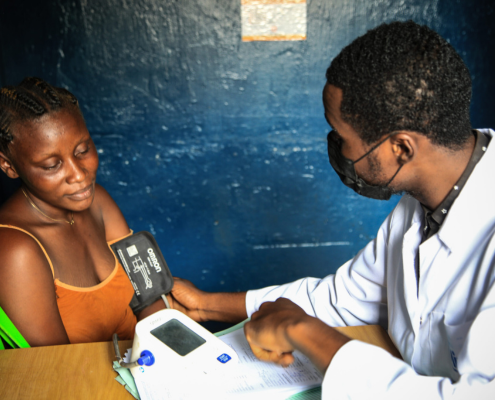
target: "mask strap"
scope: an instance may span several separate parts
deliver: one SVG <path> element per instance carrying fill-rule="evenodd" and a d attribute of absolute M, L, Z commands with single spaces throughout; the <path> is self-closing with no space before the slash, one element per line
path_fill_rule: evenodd
<path fill-rule="evenodd" d="M 355 164 L 364 158 L 368 155 L 378 147 L 386 141 L 392 136 L 396 134 L 398 132 L 394 132 L 390 134 L 381 141 L 379 142 L 374 146 L 367 152 L 355 161 L 353 161 L 353 164 Z"/>
<path fill-rule="evenodd" d="M 386 185 L 387 188 L 389 185 L 393 180 L 399 172 L 401 169 L 403 165 L 404 164 L 400 165 L 397 171 L 396 172 L 388 182 Z"/>

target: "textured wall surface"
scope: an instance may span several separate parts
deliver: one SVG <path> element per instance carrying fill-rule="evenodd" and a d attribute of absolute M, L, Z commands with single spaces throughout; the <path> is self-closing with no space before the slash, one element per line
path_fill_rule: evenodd
<path fill-rule="evenodd" d="M 342 185 L 328 163 L 325 138 L 328 128 L 324 119 L 321 98 L 325 69 L 343 46 L 382 22 L 411 19 L 430 26 L 449 39 L 465 60 L 474 78 L 473 125 L 479 127 L 495 126 L 494 105 L 491 94 L 495 89 L 493 69 L 495 41 L 493 28 L 494 8 L 492 1 L 432 0 L 308 0 L 306 42 L 241 42 L 240 0 L 51 0 L 3 0 L 0 6 L 0 85 L 19 83 L 24 76 L 35 75 L 72 91 L 78 98 L 100 154 L 99 182 L 113 195 L 134 231 L 147 230 L 155 234 L 173 274 L 190 279 L 206 290 L 240 290 L 293 280 L 303 276 L 325 276 L 359 251 L 375 234 L 378 226 L 398 200 L 383 202 L 361 198 Z"/>

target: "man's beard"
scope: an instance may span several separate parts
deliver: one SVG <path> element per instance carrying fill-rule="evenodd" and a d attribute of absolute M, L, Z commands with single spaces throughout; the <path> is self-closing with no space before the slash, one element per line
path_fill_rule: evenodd
<path fill-rule="evenodd" d="M 366 182 L 369 184 L 377 187 L 384 188 L 388 188 L 393 195 L 402 195 L 405 191 L 399 188 L 395 188 L 393 184 L 395 179 L 395 175 L 392 180 L 392 176 L 386 178 L 383 173 L 383 169 L 380 162 L 376 156 L 372 152 L 368 156 L 368 160 L 369 168 L 368 172 L 369 176 L 369 180 L 374 183 Z"/>

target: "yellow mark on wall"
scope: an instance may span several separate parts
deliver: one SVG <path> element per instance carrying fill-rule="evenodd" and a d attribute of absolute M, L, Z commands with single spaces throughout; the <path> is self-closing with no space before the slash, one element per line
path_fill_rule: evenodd
<path fill-rule="evenodd" d="M 306 0 L 241 0 L 242 41 L 283 41 L 306 40 L 307 23 Z"/>

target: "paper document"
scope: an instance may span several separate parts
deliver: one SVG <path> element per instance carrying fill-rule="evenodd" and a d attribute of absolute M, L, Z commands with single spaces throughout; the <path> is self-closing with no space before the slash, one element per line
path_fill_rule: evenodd
<path fill-rule="evenodd" d="M 284 400 L 295 394 L 321 385 L 322 375 L 307 357 L 298 352 L 294 352 L 295 362 L 286 368 L 271 363 L 258 360 L 253 354 L 245 337 L 243 329 L 238 329 L 219 338 L 235 350 L 239 358 L 239 363 L 230 374 L 218 376 L 193 376 L 181 371 L 176 371 L 163 374 L 163 379 L 150 381 L 143 379 L 135 379 L 141 400 L 161 400 L 165 399 L 184 400 L 199 398 L 229 399 Z"/>
<path fill-rule="evenodd" d="M 294 352 L 295 361 L 289 367 L 284 368 L 275 364 L 258 360 L 253 354 L 245 337 L 243 328 L 220 337 L 220 339 L 230 346 L 238 353 L 239 363 L 233 375 L 229 377 L 228 387 L 225 388 L 229 394 L 229 398 L 252 398 L 255 394 L 257 399 L 268 398 L 272 400 L 277 399 L 285 399 L 296 393 L 321 385 L 322 375 L 309 359 L 299 352 Z"/>

